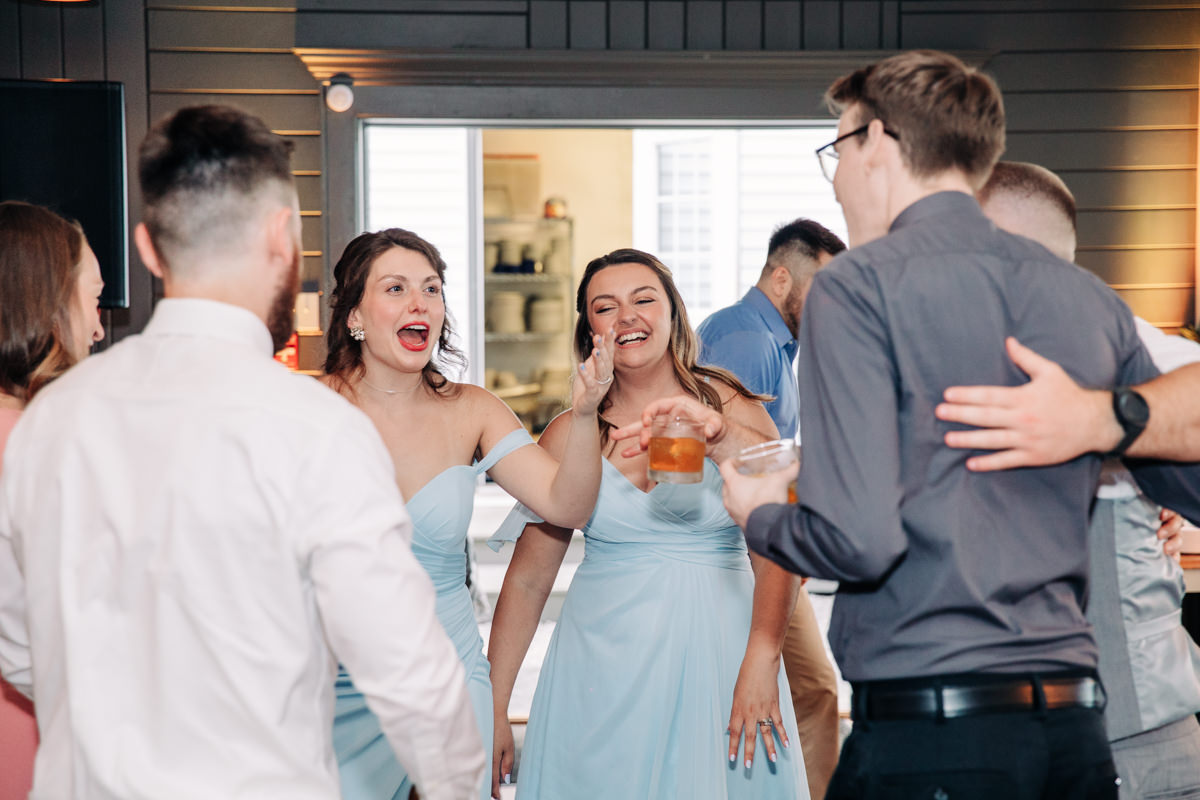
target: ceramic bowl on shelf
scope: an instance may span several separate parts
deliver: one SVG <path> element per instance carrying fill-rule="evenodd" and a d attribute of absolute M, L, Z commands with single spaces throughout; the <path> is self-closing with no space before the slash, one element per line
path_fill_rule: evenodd
<path fill-rule="evenodd" d="M 531 300 L 529 304 L 529 330 L 538 333 L 557 333 L 562 331 L 564 326 L 564 305 L 562 299 L 557 297 L 538 297 Z"/>
<path fill-rule="evenodd" d="M 493 293 L 488 300 L 487 313 L 487 328 L 494 333 L 509 334 L 525 333 L 525 311 L 526 296 L 519 292 L 499 291 Z"/>

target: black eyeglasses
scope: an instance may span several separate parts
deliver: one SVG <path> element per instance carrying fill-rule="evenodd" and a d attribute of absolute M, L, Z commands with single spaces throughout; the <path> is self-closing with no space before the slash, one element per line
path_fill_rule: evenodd
<path fill-rule="evenodd" d="M 823 174 L 832 183 L 838 164 L 839 154 L 834 146 L 846 139 L 867 132 L 870 123 L 838 137 L 827 144 L 819 148 L 815 152 L 818 158 Z M 900 137 L 884 125 L 884 133 L 899 142 Z"/>

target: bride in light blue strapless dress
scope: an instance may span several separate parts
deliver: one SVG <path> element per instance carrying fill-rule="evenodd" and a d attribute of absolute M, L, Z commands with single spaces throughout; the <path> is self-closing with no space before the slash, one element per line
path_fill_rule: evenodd
<path fill-rule="evenodd" d="M 581 525 L 593 509 L 602 472 L 595 411 L 611 382 L 612 340 L 594 339 L 595 351 L 582 365 L 573 388 L 573 404 L 592 409 L 590 419 L 572 429 L 570 453 L 559 462 L 537 446 L 504 403 L 484 389 L 447 380 L 440 362 L 455 355 L 441 291 L 446 266 L 435 247 L 409 231 L 391 229 L 359 236 L 349 244 L 335 268 L 336 289 L 333 296 L 324 382 L 368 414 L 393 457 L 397 479 L 413 524 L 412 551 L 430 576 L 436 591 L 437 616 L 461 658 L 478 724 L 461 735 L 478 738 L 490 756 L 493 729 L 491 684 L 466 580 L 466 546 L 476 484 L 485 472 L 520 501 L 567 525 Z M 407 800 L 416 787 L 395 756 L 365 698 L 343 668 L 338 671 L 333 737 L 343 796 L 349 800 Z M 481 781 L 480 799 L 490 796 L 490 782 Z M 405 614 L 405 609 L 377 609 L 377 613 Z"/>
<path fill-rule="evenodd" d="M 792 800 L 809 796 L 792 707 L 780 659 L 780 650 L 799 580 L 764 560 L 751 561 L 741 532 L 724 510 L 721 475 L 712 460 L 705 459 L 702 481 L 696 484 L 651 483 L 645 455 L 636 445 L 620 451 L 618 442 L 652 402 L 683 394 L 718 412 L 724 431 L 711 430 L 710 454 L 723 459 L 746 443 L 767 438 L 775 429 L 761 404 L 725 371 L 695 366 L 696 342 L 668 269 L 647 253 L 622 249 L 589 263 L 579 290 L 577 343 L 597 331 L 616 331 L 615 384 L 600 409 L 608 443 L 598 503 L 584 527 L 585 555 L 573 578 L 540 673 L 516 778 L 518 800 L 641 798 L 680 800 Z M 494 615 L 489 650 L 496 703 L 493 786 L 503 783 L 513 764 L 513 742 L 506 711 L 515 676 L 570 538 L 570 532 L 545 524 L 519 505 L 491 542 L 518 541 Z M 538 444 L 555 453 L 564 445 L 557 424 L 571 415 L 568 411 L 549 427 Z"/>

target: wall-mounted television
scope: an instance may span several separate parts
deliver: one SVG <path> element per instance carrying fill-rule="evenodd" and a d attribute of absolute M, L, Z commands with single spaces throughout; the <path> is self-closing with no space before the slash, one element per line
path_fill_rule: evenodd
<path fill-rule="evenodd" d="M 47 206 L 80 222 L 98 259 L 105 283 L 99 304 L 105 308 L 128 308 L 128 247 L 125 120 L 123 84 L 112 82 L 26 81 L 0 80 L 0 200 L 23 200 Z"/>

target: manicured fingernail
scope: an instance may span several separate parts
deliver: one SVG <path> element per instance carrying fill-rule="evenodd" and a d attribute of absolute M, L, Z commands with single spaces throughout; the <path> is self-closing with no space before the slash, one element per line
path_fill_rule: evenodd
<path fill-rule="evenodd" d="M 752 764 L 751 760 L 747 759 L 744 763 L 745 763 L 745 767 L 746 769 L 750 769 Z"/>
<path fill-rule="evenodd" d="M 783 742 L 783 746 L 786 748 L 790 748 L 790 743 L 788 739 L 784 737 Z"/>
<path fill-rule="evenodd" d="M 729 759 L 731 763 L 735 761 L 735 755 L 731 753 L 729 756 Z"/>
<path fill-rule="evenodd" d="M 773 754 L 769 754 L 769 760 L 773 763 L 777 762 L 776 761 L 776 755 L 772 753 Z"/>
<path fill-rule="evenodd" d="M 511 774 L 507 774 L 504 776 L 504 780 L 505 784 L 511 784 Z"/>

